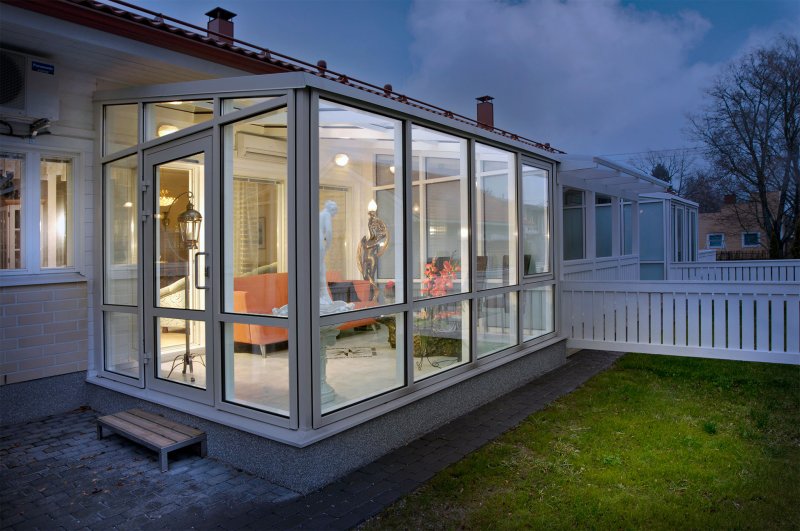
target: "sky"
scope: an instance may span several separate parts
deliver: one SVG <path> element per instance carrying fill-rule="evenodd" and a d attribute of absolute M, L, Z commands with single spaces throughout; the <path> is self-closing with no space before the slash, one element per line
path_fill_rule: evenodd
<path fill-rule="evenodd" d="M 705 91 L 727 64 L 756 47 L 770 44 L 780 34 L 800 36 L 800 0 L 279 0 L 132 0 L 135 4 L 204 27 L 208 19 L 203 13 L 219 5 L 235 13 L 235 37 L 312 63 L 325 58 L 329 68 L 380 86 L 390 82 L 396 91 L 467 116 L 475 116 L 475 97 L 486 95 L 495 97 L 495 126 L 576 154 L 603 155 L 620 161 L 638 157 L 640 153 L 694 147 L 687 129 L 687 115 L 702 110 Z"/>

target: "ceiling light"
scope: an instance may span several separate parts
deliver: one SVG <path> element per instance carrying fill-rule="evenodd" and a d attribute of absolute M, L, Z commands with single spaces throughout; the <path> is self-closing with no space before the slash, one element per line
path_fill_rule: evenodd
<path fill-rule="evenodd" d="M 396 166 L 392 165 L 390 166 L 389 167 L 389 172 L 394 175 L 395 173 L 395 167 Z"/>
<path fill-rule="evenodd" d="M 131 201 L 126 201 L 123 205 L 123 207 L 128 208 L 132 208 L 133 204 Z"/>
<path fill-rule="evenodd" d="M 176 132 L 178 131 L 178 127 L 174 125 L 170 124 L 163 124 L 158 127 L 157 132 L 158 137 L 162 137 Z"/>
<path fill-rule="evenodd" d="M 349 161 L 349 157 L 347 154 L 343 153 L 339 153 L 334 156 L 334 160 L 335 164 L 341 167 L 343 167 L 347 165 Z"/>

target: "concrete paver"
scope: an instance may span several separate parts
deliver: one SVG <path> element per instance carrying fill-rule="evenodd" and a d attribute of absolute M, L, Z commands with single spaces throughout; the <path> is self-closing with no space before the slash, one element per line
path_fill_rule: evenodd
<path fill-rule="evenodd" d="M 115 434 L 96 440 L 96 413 L 84 409 L 37 421 L 0 428 L 0 528 L 5 529 L 247 529 L 349 529 L 378 513 L 383 508 L 416 489 L 432 475 L 505 432 L 558 397 L 568 394 L 594 375 L 610 367 L 621 354 L 598 351 L 582 351 L 570 357 L 564 366 L 442 427 L 311 494 L 305 496 L 209 458 L 201 459 L 193 446 L 170 453 L 170 471 L 161 474 L 156 454 Z"/>

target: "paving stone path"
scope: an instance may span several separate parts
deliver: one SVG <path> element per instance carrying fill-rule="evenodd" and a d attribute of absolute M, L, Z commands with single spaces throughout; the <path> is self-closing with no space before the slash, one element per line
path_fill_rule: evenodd
<path fill-rule="evenodd" d="M 554 400 L 574 390 L 591 377 L 609 367 L 621 354 L 598 351 L 583 351 L 570 357 L 564 366 L 440 428 L 325 487 L 320 491 L 304 496 L 210 458 L 200 459 L 193 447 L 170 453 L 170 470 L 161 474 L 156 454 L 116 435 L 96 440 L 96 413 L 82 410 L 49 417 L 43 420 L 0 428 L 0 529 L 106 529 L 349 529 L 377 514 L 380 510 L 420 486 L 438 472 L 513 427 Z"/>

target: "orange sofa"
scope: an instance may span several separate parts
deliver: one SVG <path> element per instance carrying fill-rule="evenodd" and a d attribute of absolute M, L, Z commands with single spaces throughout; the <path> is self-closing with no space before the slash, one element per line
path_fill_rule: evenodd
<path fill-rule="evenodd" d="M 288 303 L 288 273 L 265 273 L 234 278 L 234 312 L 241 313 L 267 315 L 272 314 L 274 308 L 279 308 Z M 288 341 L 288 328 L 274 327 L 250 324 L 234 324 L 234 341 L 259 346 L 262 356 L 266 356 L 268 346 Z M 345 300 L 353 302 L 356 310 L 376 305 L 370 298 L 370 283 L 364 280 L 343 280 L 337 272 L 328 272 L 329 286 L 335 291 L 344 286 L 352 289 Z M 377 321 L 373 318 L 364 318 L 341 324 L 337 328 L 344 330 L 364 326 L 374 326 Z M 333 293 L 334 298 L 338 300 L 337 294 Z M 353 301 L 357 297 L 359 301 Z"/>

